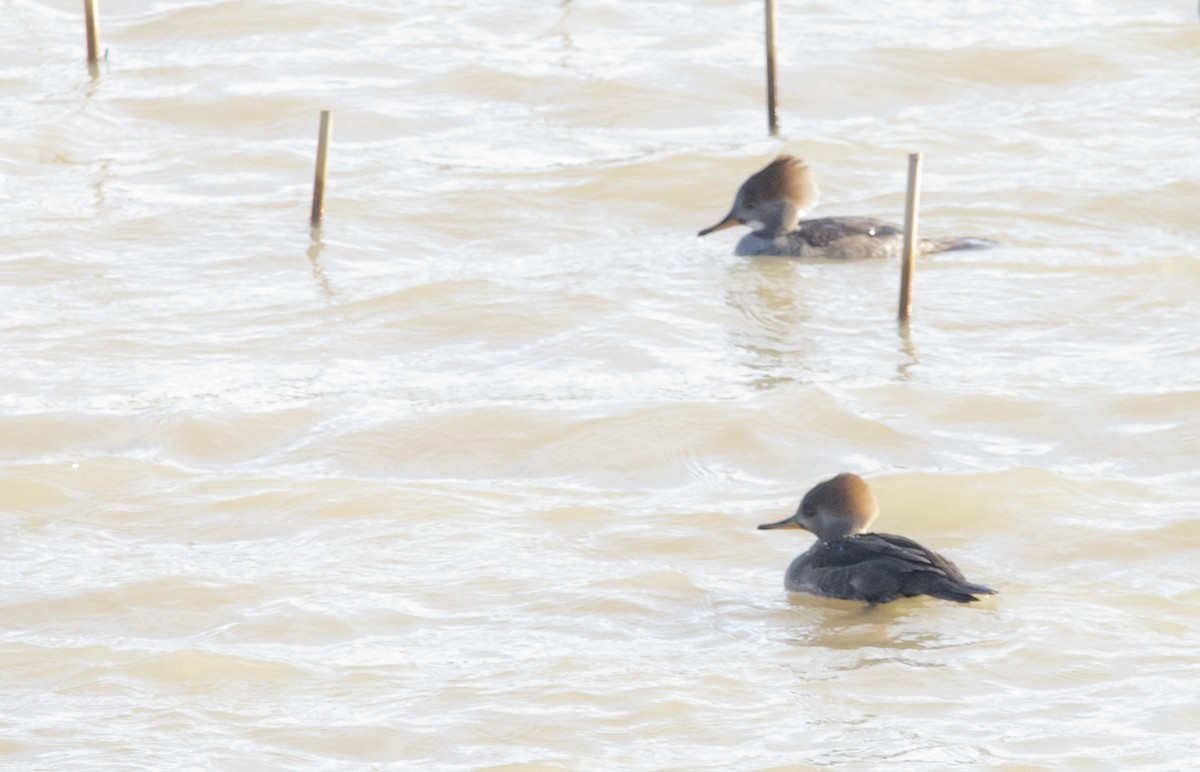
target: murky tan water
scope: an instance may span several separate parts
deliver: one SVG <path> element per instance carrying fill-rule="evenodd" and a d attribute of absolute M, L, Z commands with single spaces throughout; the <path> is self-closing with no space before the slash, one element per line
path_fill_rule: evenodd
<path fill-rule="evenodd" d="M 1190 769 L 1200 762 L 1200 343 L 1200 131 L 1200 23 L 1193 3 L 1078 0 L 1059 3 L 780 3 L 782 141 L 765 138 L 759 2 L 282 1 L 102 2 L 103 66 L 89 78 L 78 2 L 0 1 L 0 223 L 0 523 L 2 587 L 0 766 L 17 769 L 477 768 L 509 764 L 575 769 L 927 768 Z M 694 235 L 724 213 L 740 180 L 783 148 L 806 156 L 820 177 L 823 213 L 901 217 L 906 152 L 925 152 L 923 232 L 997 238 L 1000 249 L 929 257 L 919 265 L 912 335 L 896 333 L 897 263 L 811 264 L 730 256 L 737 234 Z M 753 530 L 789 512 L 810 484 L 843 469 L 866 475 L 883 503 L 879 529 L 913 535 L 1002 593 L 971 607 L 915 600 L 874 609 L 784 594 L 782 571 L 808 538 Z M 335 110 L 326 226 L 314 237 L 306 226 L 317 112 Z"/>

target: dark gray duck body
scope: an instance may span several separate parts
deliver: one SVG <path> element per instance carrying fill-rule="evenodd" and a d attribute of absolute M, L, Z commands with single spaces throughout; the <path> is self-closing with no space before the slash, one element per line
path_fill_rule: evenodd
<path fill-rule="evenodd" d="M 826 597 L 863 601 L 874 604 L 923 595 L 964 603 L 978 600 L 976 595 L 994 593 L 990 588 L 967 581 L 961 572 L 950 560 L 906 537 L 879 533 L 864 533 L 826 541 L 819 540 L 808 550 L 793 560 L 785 576 L 785 589 Z"/>

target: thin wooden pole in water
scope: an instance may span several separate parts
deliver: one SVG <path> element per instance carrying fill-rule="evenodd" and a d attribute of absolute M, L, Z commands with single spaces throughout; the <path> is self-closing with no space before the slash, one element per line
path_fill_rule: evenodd
<path fill-rule="evenodd" d="M 323 217 L 325 188 L 328 160 L 328 147 L 331 130 L 331 110 L 322 110 L 320 116 L 320 123 L 312 205 L 310 224 L 314 226 L 318 225 Z"/>
<path fill-rule="evenodd" d="M 777 74 L 776 57 L 775 0 L 765 0 L 765 28 L 767 105 L 769 132 L 771 136 L 777 136 L 779 132 L 776 92 L 776 78 Z"/>
<path fill-rule="evenodd" d="M 911 316 L 912 304 L 911 289 L 917 251 L 917 233 L 921 162 L 922 158 L 921 153 L 910 153 L 909 157 L 904 232 L 904 243 L 900 290 L 898 319 L 901 324 L 907 324 Z"/>
<path fill-rule="evenodd" d="M 84 5 L 87 49 L 87 62 L 92 65 L 98 64 L 99 53 L 97 0 L 84 0 Z"/>

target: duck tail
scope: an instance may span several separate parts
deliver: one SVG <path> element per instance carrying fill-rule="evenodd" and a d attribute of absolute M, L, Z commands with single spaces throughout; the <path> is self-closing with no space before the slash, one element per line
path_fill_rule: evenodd
<path fill-rule="evenodd" d="M 962 581 L 942 580 L 925 589 L 925 594 L 942 599 L 963 603 L 979 601 L 978 595 L 986 595 L 997 594 L 997 591 L 983 585 Z"/>
<path fill-rule="evenodd" d="M 921 239 L 921 252 L 927 254 L 950 251 L 986 249 L 997 246 L 998 242 L 988 239 L 973 237 L 958 237 L 952 238 Z"/>

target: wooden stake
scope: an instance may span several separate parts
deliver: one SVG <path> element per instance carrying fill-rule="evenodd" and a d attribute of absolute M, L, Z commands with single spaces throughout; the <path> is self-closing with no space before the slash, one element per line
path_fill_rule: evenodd
<path fill-rule="evenodd" d="M 319 225 L 323 216 L 325 187 L 328 157 L 328 147 L 331 130 L 331 110 L 322 110 L 320 116 L 320 123 L 312 205 L 310 223 L 313 227 Z"/>
<path fill-rule="evenodd" d="M 918 240 L 917 233 L 921 162 L 922 158 L 921 153 L 909 153 L 909 159 L 906 203 L 904 227 L 905 231 L 900 291 L 898 321 L 902 324 L 907 324 L 911 316 L 912 305 L 911 290 Z"/>
<path fill-rule="evenodd" d="M 98 20 L 97 5 L 97 0 L 84 0 L 84 5 L 87 49 L 87 62 L 91 65 L 97 65 L 99 58 Z"/>
<path fill-rule="evenodd" d="M 776 92 L 776 41 L 775 18 L 775 0 L 765 0 L 765 16 L 766 80 L 768 123 L 770 136 L 778 136 L 779 131 Z"/>

